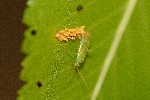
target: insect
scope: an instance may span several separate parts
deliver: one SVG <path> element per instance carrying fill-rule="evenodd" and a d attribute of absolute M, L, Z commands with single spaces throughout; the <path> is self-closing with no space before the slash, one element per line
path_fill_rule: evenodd
<path fill-rule="evenodd" d="M 64 41 L 62 40 L 66 41 L 70 40 L 74 40 L 78 38 L 79 39 L 81 39 L 83 34 L 85 33 L 84 28 L 84 26 L 81 26 L 79 29 L 78 27 L 74 29 L 69 29 L 65 28 L 65 29 L 60 31 L 57 33 L 56 33 L 55 37 L 56 35 L 56 38 L 60 41 Z"/>
<path fill-rule="evenodd" d="M 79 70 L 80 65 L 84 60 L 86 56 L 86 54 L 88 51 L 88 49 L 90 45 L 90 35 L 89 33 L 84 31 L 84 26 L 79 27 L 81 28 L 71 29 L 67 29 L 67 28 L 61 31 L 60 31 L 56 34 L 56 38 L 60 41 L 66 41 L 78 39 L 82 39 L 80 41 L 80 45 L 78 51 L 76 60 L 74 65 L 76 69 L 79 73 L 84 82 L 87 86 L 87 84 L 80 71 Z"/>
<path fill-rule="evenodd" d="M 80 44 L 77 55 L 77 60 L 76 58 L 75 66 L 80 66 L 80 62 L 81 63 L 84 61 L 86 54 L 88 51 L 88 49 L 90 45 L 90 34 L 86 32 L 86 33 L 83 34 L 81 39 Z"/>
<path fill-rule="evenodd" d="M 83 76 L 79 70 L 80 63 L 82 63 L 84 61 L 86 54 L 88 51 L 88 49 L 90 45 L 90 34 L 86 32 L 86 33 L 83 34 L 81 39 L 80 44 L 78 51 L 77 56 L 75 63 L 76 64 L 74 64 L 82 79 L 86 85 L 88 88 L 88 86 Z"/>

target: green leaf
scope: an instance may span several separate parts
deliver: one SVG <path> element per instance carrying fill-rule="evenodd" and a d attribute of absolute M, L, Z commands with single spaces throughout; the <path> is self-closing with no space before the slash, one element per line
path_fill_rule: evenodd
<path fill-rule="evenodd" d="M 20 77 L 25 83 L 23 87 L 18 91 L 19 96 L 16 98 L 19 100 L 88 100 L 90 99 L 95 100 L 97 97 L 97 100 L 146 100 L 150 99 L 150 52 L 150 4 L 149 0 L 138 0 L 140 1 L 132 0 L 83 0 L 28 0 L 28 6 L 25 11 L 23 20 L 26 25 L 28 25 L 28 28 L 25 33 L 25 37 L 23 41 L 22 50 L 27 56 L 22 63 L 23 69 L 21 73 Z M 80 64 L 79 71 L 75 70 L 75 66 L 74 66 L 77 56 L 78 50 L 80 43 L 79 39 L 67 41 L 59 41 L 55 38 L 55 34 L 59 31 L 63 30 L 66 28 L 75 28 L 81 26 L 85 26 L 85 31 L 90 33 L 90 41 L 91 41 L 89 50 L 86 54 L 84 61 Z M 100 80 L 102 84 L 96 93 L 97 94 L 94 98 L 93 95 L 95 92 L 94 88 L 99 84 L 98 80 Z M 120 35 L 116 34 L 118 33 L 123 35 L 119 38 L 118 45 L 114 44 L 115 38 Z M 126 17 L 125 23 L 121 21 L 125 15 L 130 16 L 128 21 Z M 125 30 L 118 32 L 120 26 Z M 110 64 L 104 65 L 110 61 Z M 114 54 L 110 51 L 114 50 Z M 100 76 L 102 71 L 102 79 Z M 109 55 L 112 57 L 109 60 Z M 116 48 L 112 50 L 113 46 Z M 86 83 L 84 82 L 83 78 L 85 79 Z M 130 7 L 128 6 L 131 1 Z M 83 79 L 81 76 L 82 73 Z M 126 11 L 130 11 L 126 13 Z"/>

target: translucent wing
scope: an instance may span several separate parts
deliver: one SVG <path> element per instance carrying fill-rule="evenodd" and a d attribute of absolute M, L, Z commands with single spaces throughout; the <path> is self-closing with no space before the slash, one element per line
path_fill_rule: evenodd
<path fill-rule="evenodd" d="M 79 66 L 79 64 L 83 62 L 85 58 L 87 52 L 90 45 L 90 34 L 88 33 L 84 33 L 82 36 L 80 43 L 80 47 L 79 47 L 77 56 L 75 64 L 75 66 Z"/>

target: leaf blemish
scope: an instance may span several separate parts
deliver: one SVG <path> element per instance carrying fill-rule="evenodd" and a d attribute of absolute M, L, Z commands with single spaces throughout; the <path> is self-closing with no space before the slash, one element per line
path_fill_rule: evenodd
<path fill-rule="evenodd" d="M 39 80 L 37 83 L 38 88 L 39 87 L 43 86 L 42 85 L 42 84 Z"/>
<path fill-rule="evenodd" d="M 83 6 L 82 5 L 78 5 L 76 9 L 78 11 L 79 11 L 83 10 Z"/>
<path fill-rule="evenodd" d="M 31 32 L 32 35 L 35 36 L 37 32 L 35 32 L 37 31 L 33 29 Z"/>

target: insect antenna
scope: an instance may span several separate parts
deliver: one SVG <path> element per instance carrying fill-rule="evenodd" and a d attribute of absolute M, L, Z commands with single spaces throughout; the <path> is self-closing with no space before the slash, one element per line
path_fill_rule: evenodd
<path fill-rule="evenodd" d="M 82 79 L 86 86 L 87 88 L 88 86 L 83 76 L 79 70 L 78 66 L 77 65 L 76 69 L 80 75 L 81 79 Z"/>

